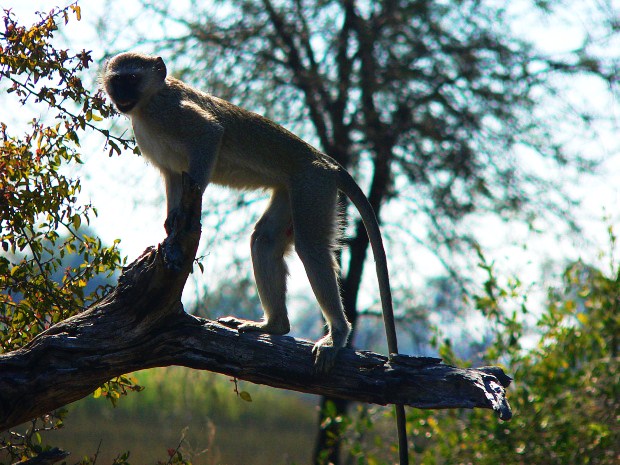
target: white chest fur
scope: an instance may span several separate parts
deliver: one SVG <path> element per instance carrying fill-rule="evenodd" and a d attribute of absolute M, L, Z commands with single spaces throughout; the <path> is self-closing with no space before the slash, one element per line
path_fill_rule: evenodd
<path fill-rule="evenodd" d="M 184 171 L 188 171 L 188 156 L 178 142 L 153 128 L 153 125 L 147 124 L 138 116 L 132 116 L 131 119 L 135 137 L 141 152 L 151 163 L 161 170 L 180 173 Z"/>

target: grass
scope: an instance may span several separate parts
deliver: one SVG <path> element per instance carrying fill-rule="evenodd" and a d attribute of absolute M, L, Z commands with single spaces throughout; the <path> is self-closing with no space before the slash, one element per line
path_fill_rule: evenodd
<path fill-rule="evenodd" d="M 135 375 L 146 390 L 121 398 L 116 409 L 105 399 L 87 398 L 72 404 L 63 429 L 43 434 L 43 442 L 72 452 L 67 463 L 74 463 L 84 456 L 92 456 L 98 451 L 97 464 L 109 464 L 119 454 L 130 450 L 129 462 L 133 464 L 152 464 L 168 460 L 167 450 L 176 448 L 184 434 L 181 449 L 184 456 L 197 465 L 227 464 L 282 465 L 309 463 L 316 429 L 316 398 L 241 382 L 237 390 L 249 392 L 252 402 L 245 401 L 235 391 L 235 385 L 229 378 L 202 371 L 175 367 L 143 371 Z"/>

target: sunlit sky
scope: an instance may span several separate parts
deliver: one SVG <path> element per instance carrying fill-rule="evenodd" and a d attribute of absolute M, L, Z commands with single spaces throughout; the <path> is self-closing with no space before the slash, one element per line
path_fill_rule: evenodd
<path fill-rule="evenodd" d="M 117 238 L 122 238 L 121 248 L 131 262 L 147 247 L 160 242 L 164 237 L 163 223 L 165 216 L 163 184 L 155 170 L 138 157 L 128 154 L 110 157 L 104 152 L 102 137 L 94 136 L 82 139 L 84 164 L 77 173 L 82 179 L 84 200 L 93 202 L 100 213 L 92 225 L 107 243 Z M 596 260 L 597 250 L 606 249 L 606 228 L 610 223 L 618 225 L 620 217 L 620 159 L 611 156 L 604 165 L 601 176 L 595 179 L 586 177 L 574 189 L 582 195 L 583 201 L 578 214 L 588 220 L 585 240 L 567 241 L 558 252 L 556 243 L 549 239 L 520 235 L 511 228 L 498 231 L 481 231 L 483 244 L 494 251 L 493 259 L 509 268 L 518 263 L 521 272 L 534 273 L 546 255 L 555 258 L 567 256 L 574 258 L 582 256 L 589 261 Z M 105 51 L 94 26 L 105 10 L 110 17 L 115 14 L 130 16 L 129 12 L 140 11 L 139 0 L 126 0 L 118 3 L 124 11 L 110 10 L 103 1 L 81 1 L 82 21 L 71 20 L 61 33 L 60 43 L 77 50 L 90 49 L 95 60 L 101 59 Z M 542 24 L 525 19 L 516 26 L 516 30 L 532 40 L 544 50 L 550 52 L 569 51 L 579 46 L 584 36 L 579 15 L 565 10 L 559 20 L 549 20 Z M 578 88 L 574 96 L 577 100 L 586 99 L 592 106 L 605 109 L 618 120 L 620 114 L 618 102 L 602 89 L 592 88 L 591 82 L 584 81 L 582 88 Z M 34 10 L 48 11 L 60 1 L 37 1 L 15 0 L 0 2 L 0 8 L 11 8 L 21 23 L 28 25 L 36 19 Z M 616 140 L 613 135 L 602 133 L 600 138 L 592 142 L 583 142 L 584 149 L 607 156 L 613 155 Z M 15 101 L 3 94 L 0 98 L 0 120 L 6 120 L 5 115 L 23 115 L 19 108 L 8 108 L 6 103 Z M 121 35 L 113 46 L 107 45 L 107 50 L 131 49 L 129 33 L 126 38 Z M 431 273 L 441 273 L 441 266 L 430 266 Z M 517 12 L 521 3 L 517 1 L 510 6 Z M 421 259 L 432 263 L 433 257 L 421 255 Z M 522 8 L 521 12 L 525 18 L 530 14 Z M 522 247 L 525 240 L 529 242 L 527 250 Z M 116 125 L 127 124 L 118 118 Z M 603 215 L 611 218 L 606 222 L 602 221 Z M 25 123 L 31 114 L 23 120 L 15 123 Z"/>

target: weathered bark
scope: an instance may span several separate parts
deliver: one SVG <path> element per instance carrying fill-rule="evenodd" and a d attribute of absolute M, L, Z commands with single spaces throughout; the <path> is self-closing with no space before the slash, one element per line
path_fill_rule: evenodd
<path fill-rule="evenodd" d="M 218 372 L 256 383 L 339 398 L 380 404 L 399 403 L 420 408 L 482 407 L 495 410 L 503 420 L 512 415 L 503 390 L 511 381 L 499 368 L 462 369 L 445 365 L 435 358 L 397 356 L 392 360 L 375 353 L 344 349 L 329 377 L 314 373 L 312 343 L 288 337 L 254 333 L 242 334 L 215 322 L 190 316 L 184 312 L 180 300 L 181 292 L 191 269 L 200 235 L 200 189 L 184 178 L 185 211 L 177 216 L 169 237 L 156 248 L 150 248 L 124 271 L 115 290 L 102 301 L 85 311 L 50 328 L 21 349 L 0 356 L 0 430 L 5 430 L 88 395 L 105 381 L 122 374 L 150 367 L 178 365 Z"/>

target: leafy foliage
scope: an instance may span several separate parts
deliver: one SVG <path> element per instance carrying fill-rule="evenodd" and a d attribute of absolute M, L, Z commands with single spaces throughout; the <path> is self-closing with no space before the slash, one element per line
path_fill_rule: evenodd
<path fill-rule="evenodd" d="M 72 165 L 81 164 L 80 139 L 85 130 L 95 129 L 103 134 L 110 148 L 110 153 L 117 152 L 129 141 L 109 136 L 107 131 L 95 128 L 92 123 L 108 116 L 114 111 L 99 92 L 92 94 L 84 87 L 80 76 L 92 63 L 90 53 L 84 50 L 75 54 L 53 46 L 53 33 L 73 16 L 80 20 L 81 8 L 74 3 L 66 8 L 39 15 L 39 20 L 30 27 L 20 25 L 10 10 L 3 10 L 4 27 L 0 34 L 0 81 L 14 101 L 6 104 L 21 107 L 23 113 L 33 104 L 45 117 L 33 116 L 28 123 L 24 121 L 0 121 L 0 243 L 0 352 L 7 352 L 23 346 L 53 324 L 78 313 L 104 296 L 110 289 L 109 279 L 120 270 L 123 263 L 117 241 L 107 247 L 88 228 L 91 218 L 98 213 L 92 205 L 80 203 L 81 181 L 67 174 Z M 10 437 L 0 442 L 0 450 L 6 451 L 13 460 L 31 456 L 44 450 L 41 440 L 40 432 L 62 427 L 65 412 L 56 412 L 40 419 L 35 419 L 25 433 L 11 432 Z M 135 381 L 121 377 L 102 388 L 112 401 L 128 390 L 140 390 Z M 10 128 L 12 124 L 23 125 L 29 126 L 22 135 Z"/>
<path fill-rule="evenodd" d="M 620 410 L 620 371 L 618 337 L 620 333 L 620 314 L 619 310 L 620 270 L 617 266 L 607 274 L 580 262 L 568 267 L 564 275 L 564 288 L 551 291 L 546 310 L 536 325 L 541 339 L 533 350 L 525 350 L 513 341 L 523 339 L 525 334 L 511 322 L 505 325 L 490 353 L 507 358 L 506 364 L 516 380 L 510 396 L 514 412 L 513 420 L 507 423 L 498 422 L 479 412 L 462 415 L 448 415 L 448 434 L 444 436 L 446 424 L 439 420 L 441 431 L 437 438 L 440 449 L 448 462 L 503 463 L 594 464 L 611 464 L 616 462 L 619 451 L 620 437 L 617 415 Z"/>
<path fill-rule="evenodd" d="M 522 308 L 522 296 L 514 279 L 503 282 L 481 255 L 481 266 L 488 271 L 488 278 L 476 304 L 495 321 L 495 342 L 487 350 L 484 361 L 491 364 L 503 363 L 515 381 L 507 392 L 515 416 L 508 422 L 497 420 L 491 412 L 479 410 L 467 411 L 429 412 L 413 409 L 408 411 L 408 427 L 413 437 L 416 462 L 425 465 L 456 463 L 497 464 L 586 464 L 611 465 L 616 463 L 620 449 L 620 429 L 617 416 L 620 411 L 620 359 L 619 355 L 620 313 L 620 267 L 614 263 L 607 274 L 580 261 L 567 267 L 563 277 L 564 286 L 549 292 L 547 305 L 536 326 L 537 344 L 531 349 L 524 348 L 522 344 L 528 334 L 520 316 L 505 317 L 505 307 L 516 301 L 516 308 Z M 354 423 L 356 429 L 348 435 L 354 439 L 350 449 L 352 454 L 358 457 L 373 450 L 373 445 L 385 443 L 386 436 L 374 430 L 379 417 L 374 409 L 364 408 Z M 439 350 L 443 357 L 457 364 L 463 364 L 447 344 Z M 385 463 L 377 452 L 371 455 L 375 463 Z M 355 440 L 364 440 L 362 448 Z M 610 229 L 613 244 L 616 239 Z"/>
<path fill-rule="evenodd" d="M 117 242 L 108 247 L 84 229 L 96 211 L 92 205 L 79 203 L 80 181 L 67 176 L 65 167 L 82 163 L 79 147 L 80 133 L 95 121 L 109 115 L 112 111 L 99 93 L 92 95 L 85 89 L 79 76 L 92 62 L 89 52 L 83 51 L 76 54 L 54 48 L 52 39 L 60 21 L 68 22 L 71 13 L 80 18 L 79 6 L 72 6 L 40 16 L 40 21 L 29 28 L 19 25 L 10 11 L 4 12 L 4 29 L 0 34 L 0 81 L 9 85 L 8 91 L 24 109 L 30 103 L 47 105 L 47 118 L 33 117 L 25 133 L 18 137 L 10 130 L 8 122 L 0 122 L 0 136 L 3 142 L 0 148 L 0 244 L 4 252 L 0 260 L 0 351 L 9 351 L 23 345 L 49 326 L 76 313 L 105 294 L 109 286 L 103 285 L 94 290 L 87 290 L 87 284 L 97 277 L 111 277 L 122 266 Z M 67 266 L 70 256 L 80 256 L 79 262 Z"/>
<path fill-rule="evenodd" d="M 104 397 L 109 399 L 113 406 L 117 406 L 118 401 L 121 397 L 133 391 L 138 392 L 143 391 L 143 386 L 138 385 L 138 381 L 134 376 L 122 375 L 111 380 L 104 385 L 96 389 L 92 396 L 95 398 Z"/>
<path fill-rule="evenodd" d="M 34 419 L 26 430 L 22 433 L 11 431 L 8 439 L 0 438 L 0 452 L 5 451 L 11 459 L 11 464 L 15 459 L 26 458 L 50 449 L 49 447 L 45 447 L 42 438 L 44 432 L 56 429 L 61 428 L 67 413 L 67 409 L 61 409 L 42 418 Z"/>

